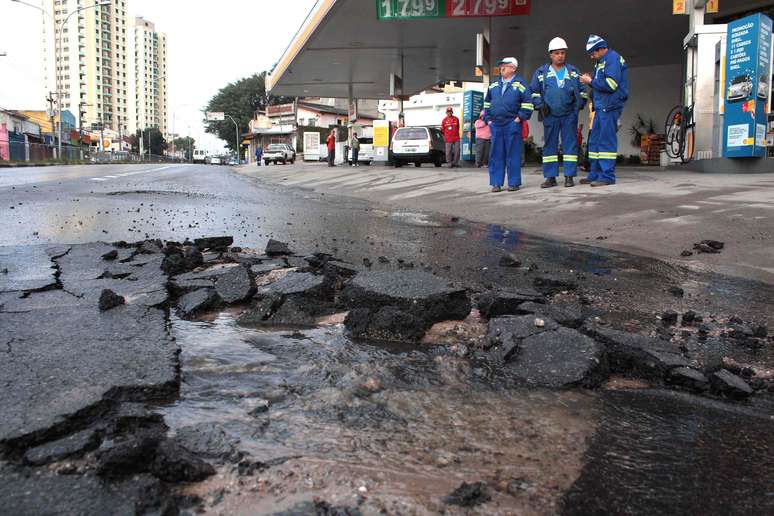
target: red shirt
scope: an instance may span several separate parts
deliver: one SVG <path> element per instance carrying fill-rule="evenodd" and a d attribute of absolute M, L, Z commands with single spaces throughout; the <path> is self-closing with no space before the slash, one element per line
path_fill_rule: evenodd
<path fill-rule="evenodd" d="M 329 134 L 328 138 L 327 139 L 327 147 L 329 151 L 334 150 L 335 148 L 335 137 L 333 134 Z"/>
<path fill-rule="evenodd" d="M 442 130 L 445 142 L 449 143 L 451 142 L 455 142 L 460 140 L 460 123 L 458 118 L 454 115 L 450 115 L 445 117 L 442 123 Z"/>

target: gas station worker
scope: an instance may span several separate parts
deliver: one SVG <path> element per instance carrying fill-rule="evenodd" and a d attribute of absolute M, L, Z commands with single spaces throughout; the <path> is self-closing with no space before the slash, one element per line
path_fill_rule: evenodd
<path fill-rule="evenodd" d="M 587 74 L 581 75 L 581 83 L 591 86 L 593 98 L 594 118 L 588 145 L 591 167 L 588 177 L 581 180 L 581 184 L 589 184 L 593 187 L 612 185 L 616 182 L 615 169 L 618 147 L 617 131 L 620 117 L 629 95 L 628 66 L 624 58 L 608 46 L 607 42 L 599 36 L 591 34 L 588 40 L 586 48 L 591 58 L 596 61 L 594 76 Z"/>
<path fill-rule="evenodd" d="M 584 107 L 588 96 L 584 87 L 580 81 L 580 74 L 575 66 L 566 63 L 568 45 L 564 39 L 557 37 L 549 43 L 548 50 L 551 62 L 540 66 L 534 74 L 530 85 L 533 103 L 541 115 L 544 127 L 543 170 L 545 181 L 540 187 L 547 188 L 557 186 L 556 178 L 559 171 L 559 150 L 560 136 L 563 152 L 563 161 L 565 181 L 565 188 L 574 186 L 574 178 L 577 174 L 578 152 L 577 136 L 579 111 Z"/>
<path fill-rule="evenodd" d="M 524 79 L 516 74 L 519 62 L 513 57 L 506 57 L 500 61 L 500 78 L 489 86 L 484 102 L 485 120 L 490 126 L 492 135 L 489 166 L 490 184 L 493 192 L 501 192 L 503 186 L 507 169 L 509 191 L 518 191 L 521 185 L 522 123 L 530 118 L 534 109 L 530 89 Z"/>

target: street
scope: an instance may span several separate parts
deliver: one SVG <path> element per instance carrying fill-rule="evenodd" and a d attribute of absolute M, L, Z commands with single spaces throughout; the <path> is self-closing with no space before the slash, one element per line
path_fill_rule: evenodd
<path fill-rule="evenodd" d="M 8 359 L 0 368 L 4 382 L 0 405 L 7 418 L 0 426 L 2 497 L 14 513 L 36 513 L 54 505 L 73 513 L 196 509 L 214 513 L 433 512 L 460 505 L 498 514 L 586 514 L 604 509 L 639 514 L 723 507 L 729 515 L 772 509 L 769 490 L 773 375 L 771 284 L 612 250 L 536 237 L 511 228 L 406 207 L 302 189 L 260 176 L 303 169 L 165 165 L 55 167 L 0 170 L 0 206 L 6 222 L 0 232 L 0 323 Z M 170 261 L 187 259 L 198 247 L 203 264 Z M 119 295 L 118 307 L 105 298 L 106 289 Z M 402 308 L 403 296 L 411 296 L 411 315 Z"/>

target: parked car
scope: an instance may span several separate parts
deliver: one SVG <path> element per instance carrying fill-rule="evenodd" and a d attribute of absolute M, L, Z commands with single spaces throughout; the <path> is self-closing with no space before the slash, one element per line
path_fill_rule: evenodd
<path fill-rule="evenodd" d="M 263 154 L 263 160 L 265 165 L 272 163 L 280 163 L 284 165 L 288 162 L 292 164 L 295 162 L 296 154 L 295 150 L 290 145 L 284 144 L 270 144 Z"/>
<path fill-rule="evenodd" d="M 733 79 L 728 89 L 727 96 L 728 101 L 732 102 L 744 100 L 750 97 L 753 91 L 753 82 L 749 75 L 740 75 Z"/>
<path fill-rule="evenodd" d="M 222 163 L 221 158 L 212 156 L 214 157 L 210 157 L 209 160 L 210 165 L 221 165 Z"/>
<path fill-rule="evenodd" d="M 768 79 L 766 75 L 762 75 L 759 80 L 757 91 L 757 95 L 759 99 L 764 100 L 768 99 L 770 88 Z"/>
<path fill-rule="evenodd" d="M 206 163 L 207 155 L 205 150 L 201 149 L 195 149 L 193 153 L 193 163 L 197 164 L 202 164 Z"/>
<path fill-rule="evenodd" d="M 374 158 L 373 138 L 367 137 L 359 137 L 360 149 L 358 155 L 358 163 L 365 163 L 369 165 L 373 162 Z"/>
<path fill-rule="evenodd" d="M 238 161 L 234 158 L 230 158 L 232 159 L 229 159 L 228 164 L 230 166 L 235 166 L 239 165 Z"/>
<path fill-rule="evenodd" d="M 394 134 L 391 146 L 394 167 L 398 167 L 411 162 L 418 168 L 424 163 L 431 163 L 440 168 L 445 161 L 445 145 L 442 133 L 439 129 L 431 127 L 423 127 L 415 126 L 398 128 Z"/>

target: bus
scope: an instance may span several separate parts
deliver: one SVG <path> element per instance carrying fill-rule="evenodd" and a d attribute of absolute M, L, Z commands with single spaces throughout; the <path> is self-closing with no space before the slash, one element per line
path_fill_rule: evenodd
<path fill-rule="evenodd" d="M 193 153 L 193 163 L 198 164 L 205 164 L 207 160 L 207 153 L 205 150 L 201 149 L 195 149 Z"/>

